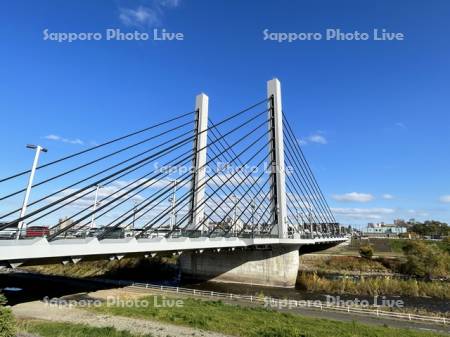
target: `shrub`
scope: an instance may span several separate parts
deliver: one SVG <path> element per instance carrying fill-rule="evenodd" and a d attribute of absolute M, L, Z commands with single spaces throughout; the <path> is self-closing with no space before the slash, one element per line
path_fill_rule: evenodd
<path fill-rule="evenodd" d="M 419 281 L 414 279 L 406 280 L 391 278 L 362 278 L 358 280 L 347 278 L 336 280 L 331 280 L 323 278 L 314 273 L 308 273 L 304 272 L 300 274 L 297 282 L 299 287 L 309 292 L 324 292 L 330 294 L 344 294 L 367 295 L 393 295 L 419 297 L 425 296 L 445 299 L 449 299 L 450 295 L 448 283 L 436 281 L 429 282 L 425 281 Z"/>
<path fill-rule="evenodd" d="M 1 294 L 0 295 L 0 337 L 11 337 L 15 336 L 15 321 L 12 313 L 10 309 L 5 307 L 6 302 L 6 298 Z"/>
<path fill-rule="evenodd" d="M 373 255 L 373 248 L 369 245 L 364 245 L 366 246 L 361 246 L 359 252 L 361 257 L 367 259 L 372 259 Z"/>
<path fill-rule="evenodd" d="M 449 277 L 450 262 L 450 258 L 449 254 L 441 250 L 435 244 L 427 244 L 422 241 L 411 241 L 404 248 L 404 252 L 406 257 L 406 261 L 403 266 L 403 271 L 408 274 L 420 277 L 424 277 L 431 279 L 441 277 Z"/>

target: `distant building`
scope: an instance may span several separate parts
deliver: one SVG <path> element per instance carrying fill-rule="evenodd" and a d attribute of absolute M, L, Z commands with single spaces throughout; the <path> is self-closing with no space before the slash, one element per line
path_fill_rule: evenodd
<path fill-rule="evenodd" d="M 407 233 L 407 229 L 406 226 L 402 225 L 400 220 L 395 220 L 393 225 L 387 224 L 383 222 L 375 224 L 369 223 L 366 229 L 364 230 L 363 235 L 367 236 L 376 237 L 397 237 L 401 234 Z"/>
<path fill-rule="evenodd" d="M 394 225 L 397 226 L 402 227 L 406 227 L 407 223 L 404 219 L 395 219 L 394 221 Z"/>
<path fill-rule="evenodd" d="M 60 230 L 64 229 L 69 226 L 72 225 L 73 221 L 66 216 L 67 217 L 61 218 L 58 221 L 57 229 Z"/>
<path fill-rule="evenodd" d="M 384 226 L 385 226 L 384 222 L 379 222 L 381 223 L 368 223 L 368 226 L 366 227 L 371 228 L 380 228 Z"/>

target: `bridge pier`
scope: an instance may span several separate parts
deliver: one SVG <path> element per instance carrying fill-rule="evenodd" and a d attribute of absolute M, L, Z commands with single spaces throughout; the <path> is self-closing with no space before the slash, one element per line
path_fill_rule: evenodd
<path fill-rule="evenodd" d="M 295 245 L 277 246 L 279 245 L 266 248 L 256 248 L 254 247 L 243 250 L 237 249 L 233 251 L 229 250 L 214 251 L 210 250 L 201 253 L 195 252 L 184 252 L 180 257 L 180 267 L 183 277 L 196 280 L 221 282 L 226 283 L 239 283 L 266 286 L 291 288 L 295 287 L 299 266 L 299 246 Z"/>

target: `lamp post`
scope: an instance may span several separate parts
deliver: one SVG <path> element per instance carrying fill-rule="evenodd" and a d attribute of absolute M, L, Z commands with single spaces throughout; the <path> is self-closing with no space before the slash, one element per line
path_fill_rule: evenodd
<path fill-rule="evenodd" d="M 251 222 L 252 234 L 252 238 L 254 237 L 254 233 L 255 223 L 254 224 L 255 215 L 256 205 L 254 200 L 252 200 L 250 205 L 252 213 L 251 214 Z"/>
<path fill-rule="evenodd" d="M 102 188 L 102 186 L 101 185 L 97 185 L 96 187 L 94 199 L 92 214 L 90 228 L 92 229 L 96 228 L 95 224 L 95 220 L 96 210 L 99 203 L 98 200 L 98 193 L 100 188 Z"/>
<path fill-rule="evenodd" d="M 176 210 L 176 198 L 177 186 L 178 182 L 176 179 L 172 181 L 173 186 L 172 195 L 169 199 L 169 201 L 171 204 L 171 209 L 170 226 L 170 230 L 171 232 L 176 225 L 177 218 Z"/>
<path fill-rule="evenodd" d="M 34 149 L 35 151 L 35 155 L 30 174 L 27 187 L 22 206 L 19 218 L 23 218 L 25 216 L 29 198 L 30 195 L 36 169 L 38 164 L 39 158 L 41 152 L 47 152 L 48 150 L 38 145 L 27 144 L 29 145 L 25 146 L 30 149 Z M 16 240 L 19 240 L 21 235 L 23 224 L 24 226 L 24 221 L 21 220 L 18 225 L 18 232 L 16 236 Z"/>
<path fill-rule="evenodd" d="M 135 228 L 136 212 L 138 203 L 137 200 L 134 200 L 133 203 L 134 204 L 133 213 L 132 227 L 131 229 L 133 237 L 134 235 Z"/>

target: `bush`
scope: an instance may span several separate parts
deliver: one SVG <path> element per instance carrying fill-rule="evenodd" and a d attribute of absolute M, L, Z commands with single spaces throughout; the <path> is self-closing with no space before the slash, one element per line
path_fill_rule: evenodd
<path fill-rule="evenodd" d="M 430 236 L 434 235 L 441 236 L 448 236 L 449 234 L 450 227 L 445 223 L 437 221 L 432 220 L 430 221 L 426 221 L 423 223 L 416 223 L 409 229 L 410 231 L 422 236 Z"/>
<path fill-rule="evenodd" d="M 430 279 L 444 277 L 449 277 L 450 262 L 450 258 L 449 254 L 441 250 L 435 244 L 427 244 L 422 241 L 411 241 L 404 248 L 404 252 L 406 257 L 406 261 L 403 266 L 403 271 L 408 274 L 419 277 L 423 277 Z"/>
<path fill-rule="evenodd" d="M 366 246 L 361 246 L 359 250 L 360 256 L 363 258 L 371 260 L 373 256 L 373 248 L 369 245 L 364 245 Z"/>
<path fill-rule="evenodd" d="M 336 280 L 331 280 L 321 277 L 314 273 L 308 273 L 304 272 L 299 274 L 298 283 L 299 288 L 311 292 L 315 292 L 333 294 L 343 294 L 366 295 L 374 296 L 375 295 L 392 295 L 418 297 L 432 297 L 444 299 L 450 299 L 449 287 L 448 283 L 435 281 L 431 282 L 423 281 L 419 281 L 414 279 L 406 280 L 391 278 L 362 278 L 358 280 L 347 278 Z"/>
<path fill-rule="evenodd" d="M 15 321 L 12 313 L 10 309 L 5 307 L 6 302 L 6 298 L 1 294 L 0 295 L 0 337 L 11 337 L 15 336 Z"/>
<path fill-rule="evenodd" d="M 373 260 L 363 259 L 359 257 L 353 256 L 331 256 L 317 263 L 317 270 L 321 272 L 322 271 L 336 270 L 342 273 L 347 271 L 358 272 L 367 272 L 376 271 L 383 272 L 387 270 L 379 261 Z"/>

